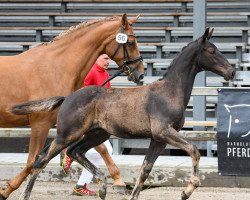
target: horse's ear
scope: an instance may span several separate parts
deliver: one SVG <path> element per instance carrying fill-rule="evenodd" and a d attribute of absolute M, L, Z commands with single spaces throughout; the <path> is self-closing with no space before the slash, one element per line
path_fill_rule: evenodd
<path fill-rule="evenodd" d="M 127 14 L 123 14 L 122 17 L 121 21 L 122 25 L 124 28 L 125 29 L 127 29 L 129 24 L 128 20 L 127 19 Z"/>
<path fill-rule="evenodd" d="M 136 22 L 141 15 L 140 13 L 139 16 L 138 14 L 135 18 L 134 16 L 133 18 L 129 20 L 129 24 L 131 25 L 135 23 L 136 23 Z"/>
<path fill-rule="evenodd" d="M 208 29 L 207 27 L 203 35 L 202 36 L 202 43 L 203 41 L 204 43 L 207 38 L 209 34 L 209 28 L 210 30 L 209 26 Z"/>
<path fill-rule="evenodd" d="M 207 39 L 208 41 L 211 37 L 213 33 L 214 28 L 212 28 L 212 29 L 209 33 L 207 37 Z"/>

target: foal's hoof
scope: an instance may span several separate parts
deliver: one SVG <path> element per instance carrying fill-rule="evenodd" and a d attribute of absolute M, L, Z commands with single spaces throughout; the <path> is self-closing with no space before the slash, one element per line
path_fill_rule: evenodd
<path fill-rule="evenodd" d="M 129 190 L 126 189 L 126 186 L 123 186 L 113 185 L 113 188 L 115 192 L 123 195 L 129 195 L 130 194 Z"/>
<path fill-rule="evenodd" d="M 98 195 L 102 200 L 105 200 L 107 192 L 107 189 L 104 184 L 99 190 Z"/>
<path fill-rule="evenodd" d="M 105 200 L 106 196 L 106 192 L 104 192 L 100 190 L 99 189 L 98 196 L 103 200 Z"/>
<path fill-rule="evenodd" d="M 183 191 L 181 195 L 182 199 L 180 200 L 186 200 L 190 197 L 186 195 L 184 191 Z"/>

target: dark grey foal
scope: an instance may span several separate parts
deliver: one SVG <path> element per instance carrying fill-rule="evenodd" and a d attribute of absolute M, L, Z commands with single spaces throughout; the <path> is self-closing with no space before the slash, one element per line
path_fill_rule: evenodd
<path fill-rule="evenodd" d="M 88 87 L 80 90 L 65 98 L 60 109 L 57 120 L 57 135 L 50 146 L 42 151 L 34 165 L 30 179 L 26 188 L 20 200 L 28 200 L 33 185 L 38 174 L 48 163 L 51 159 L 55 156 L 63 149 L 70 146 L 68 152 L 71 156 L 101 180 L 100 195 L 101 199 L 105 199 L 106 193 L 106 178 L 104 174 L 86 159 L 84 155 L 87 150 L 105 141 L 112 135 L 124 138 L 151 138 L 151 142 L 144 161 L 141 168 L 139 176 L 129 200 L 134 200 L 138 199 L 139 194 L 156 160 L 161 152 L 168 144 L 184 150 L 191 156 L 193 168 L 192 175 L 188 184 L 187 188 L 183 191 L 181 199 L 185 200 L 189 198 L 193 192 L 199 185 L 200 181 L 199 176 L 199 163 L 200 155 L 196 147 L 184 139 L 178 132 L 183 126 L 185 117 L 184 112 L 189 101 L 195 77 L 198 72 L 205 70 L 211 71 L 222 76 L 227 80 L 233 79 L 235 73 L 234 69 L 227 60 L 209 40 L 212 34 L 208 27 L 202 37 L 184 47 L 177 57 L 173 61 L 167 72 L 160 81 L 157 81 L 149 85 L 136 88 L 118 89 L 113 88 L 106 90 L 101 87 Z M 30 112 L 36 111 L 36 108 L 45 105 L 59 105 L 64 97 L 58 97 L 40 101 L 38 104 L 32 103 L 26 103 L 24 109 L 19 105 L 13 108 L 13 112 L 23 110 L 23 114 Z M 43 110 L 53 109 L 48 107 Z"/>

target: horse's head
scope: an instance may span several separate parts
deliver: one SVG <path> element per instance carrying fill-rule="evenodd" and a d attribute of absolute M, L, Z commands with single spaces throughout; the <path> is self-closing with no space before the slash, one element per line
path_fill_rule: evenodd
<path fill-rule="evenodd" d="M 233 79 L 233 78 L 235 74 L 235 70 L 230 64 L 228 61 L 217 48 L 214 44 L 209 41 L 212 35 L 213 31 L 213 28 L 210 32 L 208 27 L 204 33 L 197 41 L 197 42 L 199 46 L 199 51 L 197 56 L 196 63 L 197 67 L 201 70 L 206 70 L 211 71 L 215 73 L 224 77 L 224 79 L 228 81 L 228 80 Z"/>
<path fill-rule="evenodd" d="M 109 44 L 106 45 L 105 52 L 110 58 L 116 62 L 120 69 L 124 70 L 127 73 L 129 82 L 130 81 L 139 82 L 144 76 L 144 67 L 141 56 L 139 50 L 136 38 L 133 31 L 132 25 L 136 22 L 139 17 L 139 15 L 129 20 L 127 19 L 127 15 L 123 14 L 119 24 L 118 30 L 116 30 L 115 34 L 112 38 L 111 36 L 112 40 Z"/>

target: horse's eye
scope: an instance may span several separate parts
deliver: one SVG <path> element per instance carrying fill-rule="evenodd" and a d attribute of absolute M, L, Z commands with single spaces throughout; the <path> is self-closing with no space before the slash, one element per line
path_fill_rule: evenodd
<path fill-rule="evenodd" d="M 132 46 L 131 47 L 133 46 L 135 42 L 133 41 L 129 41 L 127 42 L 128 46 Z"/>
<path fill-rule="evenodd" d="M 215 53 L 215 49 L 211 47 L 206 50 L 211 54 L 214 54 Z"/>
<path fill-rule="evenodd" d="M 127 46 L 133 46 L 134 44 L 135 43 L 130 41 L 126 43 L 129 45 Z"/>

